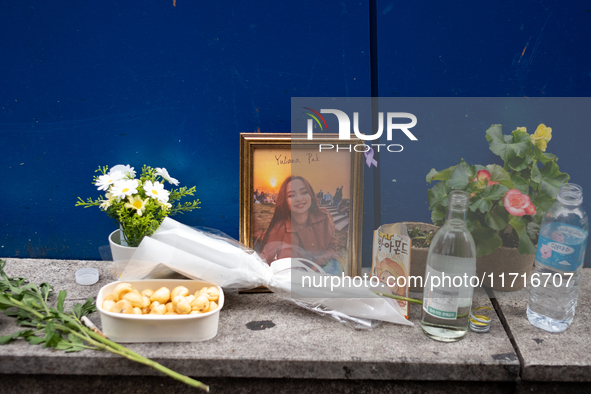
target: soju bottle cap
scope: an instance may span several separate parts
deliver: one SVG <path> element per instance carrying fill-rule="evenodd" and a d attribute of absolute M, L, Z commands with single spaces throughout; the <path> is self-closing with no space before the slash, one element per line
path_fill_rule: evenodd
<path fill-rule="evenodd" d="M 478 307 L 473 309 L 470 313 L 470 320 L 469 325 L 470 329 L 474 332 L 481 333 L 485 333 L 490 331 L 491 318 L 487 316 L 479 314 L 475 315 L 474 312 L 480 310 L 488 310 L 492 311 L 491 307 L 487 307 L 481 306 L 483 307 Z"/>

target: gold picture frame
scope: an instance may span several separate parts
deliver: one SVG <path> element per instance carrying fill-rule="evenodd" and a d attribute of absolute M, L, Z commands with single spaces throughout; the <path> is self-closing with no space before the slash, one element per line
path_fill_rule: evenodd
<path fill-rule="evenodd" d="M 350 140 L 338 140 L 335 134 L 315 134 L 313 140 L 309 140 L 302 134 L 264 133 L 240 133 L 240 241 L 247 246 L 258 251 L 256 241 L 261 239 L 265 226 L 270 220 L 269 211 L 274 211 L 276 194 L 265 192 L 264 187 L 259 191 L 255 184 L 260 184 L 260 179 L 271 177 L 263 174 L 276 164 L 279 172 L 290 176 L 293 169 L 306 173 L 304 162 L 314 168 L 308 175 L 318 184 L 308 183 L 314 188 L 319 206 L 330 211 L 335 224 L 335 233 L 338 237 L 339 253 L 338 261 L 345 275 L 356 276 L 361 274 L 361 248 L 363 193 L 363 152 L 355 151 L 355 146 L 364 143 L 353 134 Z M 343 168 L 323 174 L 321 170 L 323 165 L 329 171 L 328 166 L 339 166 L 342 160 Z M 285 177 L 270 181 L 272 190 L 277 190 Z M 320 200 L 319 185 L 331 185 Z M 302 158 L 300 167 L 297 159 L 292 161 L 292 152 Z M 339 199 L 339 187 L 333 186 L 342 183 Z M 318 153 L 321 144 L 326 149 Z M 348 217 L 342 217 L 348 212 Z M 335 151 L 337 144 L 339 149 Z"/>

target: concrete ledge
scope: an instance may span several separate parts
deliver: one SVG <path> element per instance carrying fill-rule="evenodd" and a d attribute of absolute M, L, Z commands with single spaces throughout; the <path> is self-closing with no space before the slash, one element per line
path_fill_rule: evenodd
<path fill-rule="evenodd" d="M 494 292 L 508 331 L 514 341 L 521 359 L 522 365 L 521 378 L 525 381 L 591 382 L 591 269 L 587 268 L 582 271 L 581 285 L 575 317 L 570 327 L 562 333 L 549 333 L 530 324 L 526 316 L 527 304 L 529 297 L 529 288 L 513 293 Z M 591 392 L 591 384 L 587 387 Z"/>
<path fill-rule="evenodd" d="M 220 394 L 302 394 L 335 393 L 344 394 L 441 393 L 453 390 L 453 394 L 472 394 L 514 393 L 516 382 L 492 382 L 485 385 L 477 382 L 431 382 L 404 381 L 400 382 L 368 380 L 364 381 L 340 380 L 263 379 L 217 378 L 207 378 L 211 393 Z M 68 392 L 134 394 L 139 393 L 162 394 L 193 394 L 202 392 L 167 377 L 120 377 L 74 376 L 30 375 L 26 376 L 10 375 L 0 375 L 0 394 L 60 394 Z M 583 391 L 569 391 L 569 393 L 587 393 Z"/>
<path fill-rule="evenodd" d="M 481 381 L 514 381 L 518 379 L 519 364 L 517 356 L 499 321 L 494 318 L 492 333 L 478 334 L 470 332 L 463 341 L 447 344 L 434 341 L 423 335 L 419 326 L 407 327 L 384 323 L 374 330 L 357 330 L 299 307 L 273 294 L 242 294 L 230 293 L 221 312 L 218 336 L 209 341 L 197 343 L 161 343 L 129 344 L 128 347 L 181 373 L 192 376 L 224 378 L 280 378 L 334 380 Z M 113 355 L 94 351 L 85 351 L 71 354 L 45 349 L 21 341 L 0 347 L 0 374 L 105 375 L 156 375 L 156 371 Z M 81 301 L 97 294 L 100 287 L 113 280 L 107 262 L 8 259 L 7 274 L 27 277 L 36 282 L 46 281 L 55 285 L 56 289 L 67 289 L 69 302 Z M 92 286 L 78 286 L 74 280 L 74 271 L 83 266 L 98 267 L 102 276 L 100 282 Z M 12 319 L 2 315 L 0 319 L 0 335 L 18 330 Z M 252 326 L 261 321 L 271 321 L 275 326 L 262 330 L 252 330 Z M 411 305 L 411 321 L 417 324 L 420 314 L 420 306 Z M 491 305 L 487 297 L 474 300 L 477 305 Z M 98 316 L 91 316 L 95 322 L 99 324 Z"/>

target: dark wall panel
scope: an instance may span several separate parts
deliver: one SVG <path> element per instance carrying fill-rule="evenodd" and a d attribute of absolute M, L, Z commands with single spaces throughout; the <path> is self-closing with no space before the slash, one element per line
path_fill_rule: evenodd
<path fill-rule="evenodd" d="M 588 97 L 591 92 L 591 10 L 588 3 L 578 1 L 562 3 L 554 1 L 504 1 L 487 4 L 466 1 L 448 2 L 397 2 L 378 0 L 377 5 L 378 67 L 379 96 L 384 97 L 523 97 L 526 104 L 529 97 Z M 547 151 L 558 155 L 560 170 L 571 174 L 571 182 L 581 184 L 589 202 L 591 191 L 589 148 L 591 141 L 588 130 L 572 112 L 556 110 L 539 113 L 524 105 L 522 113 L 517 106 L 491 108 L 489 115 L 474 119 L 467 108 L 464 119 L 449 117 L 437 110 L 423 112 L 418 122 L 431 127 L 417 127 L 419 141 L 405 144 L 405 151 L 399 154 L 381 155 L 384 165 L 380 166 L 382 207 L 381 216 L 382 223 L 410 220 L 431 223 L 426 191 L 433 186 L 424 181 L 431 167 L 440 170 L 459 163 L 461 157 L 472 164 L 500 163 L 500 159 L 489 151 L 484 131 L 493 123 L 503 124 L 505 135 L 520 126 L 527 127 L 529 133 L 533 133 L 539 123 L 544 123 L 554 130 Z M 587 251 L 587 261 L 589 265 L 591 252 Z M 460 103 L 457 111 L 463 111 Z"/>
<path fill-rule="evenodd" d="M 98 248 L 106 243 L 107 236 L 116 225 L 100 210 L 75 207 L 76 197 L 99 197 L 91 182 L 94 170 L 100 165 L 130 164 L 138 170 L 143 164 L 165 168 L 185 186 L 196 185 L 202 209 L 175 218 L 187 224 L 213 227 L 238 237 L 239 132 L 290 132 L 290 97 L 295 96 L 370 96 L 369 37 L 368 5 L 364 2 L 337 1 L 285 3 L 264 0 L 255 2 L 223 1 L 208 2 L 188 1 L 141 1 L 134 0 L 125 2 L 1 1 L 0 26 L 2 61 L 0 65 L 0 125 L 1 167 L 7 184 L 0 195 L 3 217 L 0 227 L 0 256 L 100 259 Z"/>

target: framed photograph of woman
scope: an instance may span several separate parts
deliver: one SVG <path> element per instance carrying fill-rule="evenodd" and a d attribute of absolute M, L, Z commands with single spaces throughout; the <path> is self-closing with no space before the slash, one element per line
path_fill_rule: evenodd
<path fill-rule="evenodd" d="M 305 135 L 285 134 L 243 133 L 241 137 L 240 196 L 240 241 L 260 254 L 269 264 L 278 259 L 290 257 L 308 259 L 316 268 L 333 275 L 359 275 L 361 268 L 361 233 L 362 225 L 363 153 L 355 151 L 354 146 L 364 143 L 353 135 L 349 141 L 338 140 L 336 134 L 315 134 L 313 140 L 308 140 Z"/>

